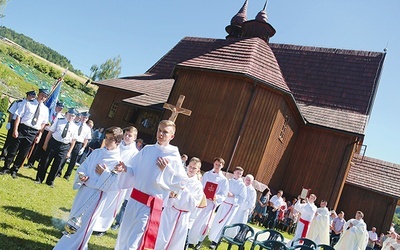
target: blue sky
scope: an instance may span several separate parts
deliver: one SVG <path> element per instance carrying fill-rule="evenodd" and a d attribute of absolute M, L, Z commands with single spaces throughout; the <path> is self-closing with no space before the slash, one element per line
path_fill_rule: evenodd
<path fill-rule="evenodd" d="M 129 1 L 118 0 L 110 1 L 78 0 L 62 1 L 40 0 L 31 1 L 21 0 L 11 0 L 4 10 L 5 18 L 0 19 L 0 24 L 26 35 L 66 56 L 76 68 L 89 75 L 92 64 L 100 65 L 108 59 L 121 55 L 122 61 L 122 76 L 136 75 L 143 73 L 185 36 L 216 38 L 222 38 L 226 36 L 225 28 L 243 4 L 245 0 L 207 0 L 197 1 L 179 0 L 157 1 Z M 353 0 L 349 1 L 339 0 L 332 1 L 310 0 L 305 1 L 291 0 L 269 0 L 267 7 L 267 12 L 270 24 L 278 31 L 270 42 L 322 47 L 374 51 L 381 52 L 387 47 L 388 51 L 372 113 L 366 132 L 364 143 L 367 147 L 366 155 L 386 161 L 400 164 L 400 120 L 399 103 L 400 83 L 399 79 L 400 65 L 400 0 Z M 253 19 L 262 8 L 265 2 L 260 0 L 249 0 L 248 19 Z"/>

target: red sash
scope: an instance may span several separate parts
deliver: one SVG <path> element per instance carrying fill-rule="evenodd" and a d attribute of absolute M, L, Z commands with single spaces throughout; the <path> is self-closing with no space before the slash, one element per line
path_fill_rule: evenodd
<path fill-rule="evenodd" d="M 229 209 L 222 219 L 217 223 L 220 223 L 225 220 L 225 219 L 231 211 L 233 206 L 233 204 L 229 203 L 224 201 L 224 203 L 230 205 Z"/>
<path fill-rule="evenodd" d="M 150 213 L 147 225 L 142 238 L 141 244 L 139 248 L 140 250 L 147 249 L 154 249 L 159 227 L 161 214 L 162 210 L 163 201 L 156 197 L 151 196 L 140 191 L 136 189 L 132 189 L 131 198 L 149 207 L 150 207 Z"/>
<path fill-rule="evenodd" d="M 305 238 L 309 228 L 310 222 L 311 221 L 307 221 L 301 218 L 298 220 L 304 224 L 303 230 L 301 236 L 303 238 Z"/>

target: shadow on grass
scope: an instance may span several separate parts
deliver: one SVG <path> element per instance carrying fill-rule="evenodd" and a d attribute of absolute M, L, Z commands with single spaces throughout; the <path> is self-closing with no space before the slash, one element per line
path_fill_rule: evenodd
<path fill-rule="evenodd" d="M 31 240 L 22 239 L 17 237 L 11 237 L 4 234 L 0 233 L 0 249 L 11 249 L 15 250 L 19 249 L 42 250 L 51 249 L 54 247 L 51 245 L 42 243 Z"/>
<path fill-rule="evenodd" d="M 44 230 L 38 229 L 46 233 L 46 235 L 51 235 L 59 239 L 61 235 L 62 235 L 60 230 L 64 229 L 63 228 L 63 221 L 59 220 L 59 224 L 58 222 L 55 226 L 55 218 L 41 214 L 37 212 L 27 209 L 19 207 L 7 206 L 3 206 L 3 209 L 6 211 L 10 214 L 18 218 L 32 222 L 36 224 L 41 224 L 45 226 L 55 228 L 54 230 Z M 12 225 L 3 225 L 6 223 L 2 223 L 0 227 L 5 228 L 7 227 L 12 228 Z"/>

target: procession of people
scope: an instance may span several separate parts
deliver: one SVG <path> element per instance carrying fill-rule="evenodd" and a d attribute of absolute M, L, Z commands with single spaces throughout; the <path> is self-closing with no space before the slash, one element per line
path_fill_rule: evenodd
<path fill-rule="evenodd" d="M 51 92 L 47 89 L 39 89 L 38 94 L 34 91 L 27 92 L 25 98 L 12 103 L 8 109 L 9 115 L 8 133 L 1 155 L 4 165 L 0 172 L 1 175 L 10 174 L 12 178 L 17 179 L 18 171 L 27 159 L 26 167 L 31 169 L 38 160 L 35 184 L 45 183 L 54 189 L 57 177 L 62 175 L 64 165 L 68 165 L 63 177 L 68 180 L 73 176 L 73 188 L 78 190 L 70 212 L 70 217 L 80 221 L 75 232 L 61 236 L 54 249 L 88 249 L 88 243 L 92 234 L 100 236 L 110 229 L 119 230 L 114 249 L 146 249 L 167 250 L 200 249 L 206 237 L 211 241 L 210 249 L 216 248 L 220 239 L 223 228 L 234 223 L 256 222 L 267 228 L 276 229 L 286 218 L 296 227 L 293 239 L 287 242 L 288 247 L 293 242 L 301 238 L 307 238 L 318 244 L 333 245 L 338 250 L 355 250 L 374 249 L 380 245 L 383 249 L 400 249 L 400 238 L 393 229 L 388 238 L 377 237 L 375 226 L 368 233 L 363 212 L 357 211 L 355 218 L 345 221 L 343 210 L 336 216 L 335 211 L 329 211 L 327 202 L 321 199 L 319 209 L 315 204 L 317 197 L 314 193 L 306 197 L 299 196 L 291 202 L 287 203 L 282 190 L 278 190 L 270 199 L 271 191 L 267 187 L 257 200 L 257 194 L 252 184 L 254 177 L 250 174 L 242 177 L 246 170 L 238 165 L 234 168 L 232 178 L 228 179 L 222 171 L 226 161 L 220 157 L 215 157 L 212 169 L 201 175 L 201 160 L 193 156 L 186 167 L 188 156 L 180 153 L 178 148 L 170 144 L 175 137 L 176 125 L 172 120 L 162 120 L 158 125 L 155 144 L 149 144 L 142 148 L 143 140 L 137 139 L 138 130 L 132 126 L 121 128 L 117 126 L 93 131 L 94 122 L 89 119 L 90 115 L 87 111 L 79 112 L 74 108 L 69 108 L 63 113 L 64 104 L 59 101 L 53 111 L 43 104 Z M 99 146 L 91 148 L 95 144 Z"/>

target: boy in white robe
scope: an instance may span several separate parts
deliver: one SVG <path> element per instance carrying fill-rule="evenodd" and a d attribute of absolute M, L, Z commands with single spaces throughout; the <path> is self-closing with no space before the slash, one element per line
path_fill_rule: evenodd
<path fill-rule="evenodd" d="M 127 189 L 120 189 L 122 190 L 112 191 L 108 192 L 106 204 L 105 205 L 103 211 L 94 224 L 93 231 L 96 232 L 96 236 L 102 236 L 110 228 L 120 209 L 127 193 Z M 124 133 L 122 142 L 119 145 L 120 150 L 121 158 L 123 162 L 129 162 L 138 152 L 135 141 L 137 137 L 137 130 L 134 126 L 130 126 L 123 129 Z"/>
<path fill-rule="evenodd" d="M 74 189 L 78 189 L 70 214 L 70 218 L 74 217 L 81 219 L 81 225 L 74 234 L 68 236 L 64 235 L 53 249 L 66 250 L 79 250 L 88 248 L 88 242 L 92 233 L 94 223 L 99 215 L 100 215 L 105 204 L 108 192 L 118 190 L 118 182 L 120 178 L 124 173 L 116 174 L 113 170 L 122 171 L 121 167 L 118 165 L 121 160 L 118 145 L 121 141 L 123 136 L 123 132 L 121 128 L 115 127 L 111 127 L 106 130 L 105 135 L 105 147 L 94 150 L 84 162 L 78 167 L 77 172 L 73 186 Z"/>
<path fill-rule="evenodd" d="M 346 222 L 344 226 L 344 232 L 337 243 L 334 247 L 337 250 L 365 250 L 368 242 L 368 237 L 367 226 L 363 219 L 364 214 L 361 211 L 357 211 L 356 214 L 355 219 L 351 219 Z"/>
<path fill-rule="evenodd" d="M 188 231 L 190 214 L 199 204 L 203 197 L 203 187 L 201 183 L 198 179 L 197 174 L 200 170 L 201 166 L 201 162 L 199 158 L 193 157 L 190 161 L 187 167 L 187 172 L 189 180 L 184 189 L 183 189 L 177 194 L 171 192 L 169 197 L 165 203 L 161 218 L 159 230 L 156 242 L 155 250 L 182 250 L 185 248 L 186 236 Z"/>
<path fill-rule="evenodd" d="M 329 245 L 330 243 L 329 232 L 330 228 L 329 221 L 330 213 L 327 207 L 327 201 L 322 200 L 320 203 L 320 207 L 317 209 L 316 214 L 312 221 L 311 221 L 309 230 L 306 237 L 314 241 L 317 245 L 322 244 Z"/>
<path fill-rule="evenodd" d="M 299 195 L 298 200 L 294 205 L 294 209 L 300 213 L 300 217 L 296 228 L 295 235 L 292 240 L 287 243 L 287 247 L 288 245 L 290 247 L 292 242 L 300 238 L 306 238 L 310 223 L 314 217 L 317 209 L 316 205 L 314 203 L 317 198 L 315 194 L 311 194 L 308 199 L 307 197 L 305 203 L 301 203 L 301 199 Z"/>
<path fill-rule="evenodd" d="M 249 218 L 251 211 L 254 209 L 257 197 L 257 193 L 252 184 L 254 180 L 254 179 L 253 175 L 249 174 L 248 173 L 244 179 L 244 182 L 246 186 L 246 197 L 245 201 L 241 204 L 240 204 L 238 209 L 231 222 L 231 224 L 240 223 L 244 223 L 246 224 Z M 237 234 L 238 230 L 238 229 L 234 230 L 229 230 L 227 233 L 232 237 L 233 237 Z"/>
<path fill-rule="evenodd" d="M 212 242 L 210 246 L 211 249 L 215 248 L 221 236 L 222 230 L 225 225 L 229 225 L 239 207 L 239 204 L 241 204 L 245 201 L 246 197 L 246 187 L 241 177 L 243 176 L 244 169 L 238 166 L 234 169 L 233 176 L 229 181 L 229 189 L 227 198 L 222 202 L 218 209 L 216 213 L 211 227 L 209 233 L 208 237 Z"/>
<path fill-rule="evenodd" d="M 125 167 L 126 173 L 122 183 L 121 188 L 133 188 L 130 199 L 127 204 L 123 220 L 119 231 L 115 248 L 116 250 L 137 249 L 143 249 L 145 248 L 154 249 L 156 236 L 158 232 L 159 223 L 162 207 L 163 200 L 167 197 L 171 191 L 178 193 L 185 185 L 188 179 L 187 175 L 182 165 L 181 156 L 177 147 L 169 144 L 174 137 L 176 127 L 174 122 L 168 120 L 164 120 L 159 123 L 157 135 L 157 143 L 153 145 L 148 145 L 138 152 Z"/>
<path fill-rule="evenodd" d="M 210 222 L 214 212 L 217 206 L 221 204 L 226 198 L 228 194 L 229 188 L 228 180 L 223 174 L 221 170 L 226 162 L 222 158 L 218 157 L 214 159 L 213 168 L 212 170 L 206 172 L 202 177 L 201 181 L 204 189 L 207 183 L 211 183 L 216 186 L 214 197 L 207 198 L 207 204 L 205 207 L 197 209 L 198 214 L 188 234 L 188 243 L 190 248 L 196 247 L 196 249 L 200 249 L 201 244 L 208 232 L 210 226 Z"/>

